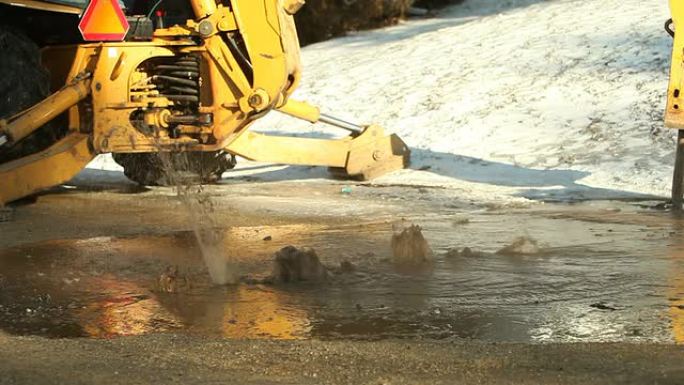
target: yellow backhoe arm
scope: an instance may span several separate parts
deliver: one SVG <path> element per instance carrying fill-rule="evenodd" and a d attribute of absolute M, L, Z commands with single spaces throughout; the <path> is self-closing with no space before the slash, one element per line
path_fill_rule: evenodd
<path fill-rule="evenodd" d="M 246 131 L 226 147 L 227 151 L 251 160 L 275 163 L 321 166 L 327 166 L 339 171 L 339 176 L 367 180 L 408 166 L 410 161 L 410 150 L 396 134 L 386 135 L 383 129 L 378 125 L 359 126 L 325 114 L 321 114 L 318 108 L 307 103 L 290 99 L 277 109 L 281 112 L 313 123 L 322 122 L 350 131 L 351 135 L 342 139 L 321 139 L 267 135 Z"/>
<path fill-rule="evenodd" d="M 2 184 L 0 188 L 0 206 L 15 200 L 29 195 L 41 190 L 67 182 L 79 173 L 96 155 L 91 148 L 88 135 L 73 132 L 49 148 L 41 152 L 6 163 L 0 165 L 0 180 Z"/>
<path fill-rule="evenodd" d="M 30 108 L 6 120 L 0 120 L 0 148 L 4 145 L 10 145 L 23 139 L 42 126 L 67 110 L 85 98 L 90 94 L 90 81 L 89 76 L 82 76 L 81 78 L 74 81 Z"/>
<path fill-rule="evenodd" d="M 665 115 L 665 125 L 671 128 L 684 129 L 683 101 L 684 93 L 683 73 L 684 67 L 684 2 L 677 0 L 670 0 L 670 6 L 672 18 L 672 25 L 674 25 L 674 35 L 671 64 L 667 103 Z"/>

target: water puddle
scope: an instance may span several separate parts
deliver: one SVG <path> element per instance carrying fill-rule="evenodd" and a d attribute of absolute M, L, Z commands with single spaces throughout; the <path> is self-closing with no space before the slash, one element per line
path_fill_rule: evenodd
<path fill-rule="evenodd" d="M 601 222 L 602 213 L 575 207 L 568 211 L 548 210 L 508 213 L 481 211 L 464 214 L 432 214 L 410 219 L 419 224 L 432 252 L 430 263 L 405 269 L 395 263 L 392 246 L 393 224 L 386 221 L 360 220 L 353 224 L 250 226 L 213 228 L 224 263 L 229 261 L 240 272 L 239 283 L 226 286 L 214 285 L 193 231 L 141 235 L 129 237 L 103 237 L 47 241 L 0 250 L 0 329 L 13 334 L 55 337 L 105 337 L 152 333 L 189 333 L 230 338 L 319 339 L 380 339 L 384 338 L 471 339 L 501 341 L 684 341 L 684 244 L 676 223 L 665 217 L 656 218 L 613 212 L 614 220 Z M 326 282 L 270 284 L 266 278 L 273 272 L 273 255 L 287 245 L 312 247 L 329 273 Z"/>

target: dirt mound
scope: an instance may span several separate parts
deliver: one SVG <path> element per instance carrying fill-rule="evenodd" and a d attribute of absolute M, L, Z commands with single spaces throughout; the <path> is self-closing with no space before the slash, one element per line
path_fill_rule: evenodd
<path fill-rule="evenodd" d="M 423 236 L 421 227 L 416 225 L 412 225 L 399 232 L 392 235 L 391 244 L 392 254 L 395 262 L 404 263 L 421 263 L 429 261 L 433 255 L 428 243 Z"/>
<path fill-rule="evenodd" d="M 327 281 L 328 276 L 326 268 L 322 265 L 315 251 L 309 248 L 303 248 L 299 249 L 293 246 L 286 246 L 277 252 L 275 255 L 273 271 L 273 278 L 274 282 L 282 282 L 280 283 L 305 281 L 312 282 L 320 282 Z"/>

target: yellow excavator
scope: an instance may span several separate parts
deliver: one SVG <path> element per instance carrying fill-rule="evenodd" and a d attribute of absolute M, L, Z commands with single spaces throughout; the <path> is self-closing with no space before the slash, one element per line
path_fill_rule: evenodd
<path fill-rule="evenodd" d="M 89 27 L 94 36 L 103 36 L 101 41 L 85 41 L 79 25 L 87 0 L 0 0 L 0 206 L 70 180 L 98 154 L 111 153 L 130 179 L 144 185 L 169 184 L 165 167 L 196 176 L 194 180 L 203 183 L 214 181 L 235 165 L 235 156 L 272 163 L 327 166 L 338 175 L 365 180 L 409 165 L 410 150 L 397 135 L 388 135 L 378 125 L 358 125 L 321 113 L 318 107 L 289 98 L 300 81 L 299 45 L 292 15 L 303 5 L 304 0 L 123 0 L 100 0 L 99 9 L 117 8 L 128 26 L 126 34 L 111 42 L 103 21 Z M 348 131 L 350 135 L 337 139 L 328 139 L 265 135 L 248 130 L 251 123 L 273 110 L 312 122 L 324 122 Z"/>

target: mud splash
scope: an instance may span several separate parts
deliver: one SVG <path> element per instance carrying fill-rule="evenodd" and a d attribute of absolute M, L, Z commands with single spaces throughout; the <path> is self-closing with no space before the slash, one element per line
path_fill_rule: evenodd
<path fill-rule="evenodd" d="M 318 283 L 327 281 L 328 275 L 326 268 L 322 265 L 318 256 L 314 250 L 309 248 L 298 249 L 292 246 L 287 246 L 278 251 L 274 257 L 273 281 L 282 283 L 306 281 L 307 282 Z"/>
<path fill-rule="evenodd" d="M 395 229 L 391 239 L 391 246 L 393 258 L 396 263 L 403 264 L 421 264 L 430 261 L 432 257 L 432 251 L 427 241 L 422 234 L 422 227 L 412 224 L 404 228 L 400 225 L 394 225 Z"/>
<path fill-rule="evenodd" d="M 174 187 L 178 198 L 187 211 L 194 236 L 213 283 L 219 285 L 238 284 L 240 275 L 235 265 L 228 260 L 223 250 L 222 232 L 218 230 L 221 226 L 216 222 L 212 214 L 215 209 L 214 204 L 208 194 L 205 194 L 202 185 L 178 172 L 172 161 L 169 153 L 160 151 L 158 155 L 163 165 L 167 178 Z"/>
<path fill-rule="evenodd" d="M 531 237 L 525 236 L 521 236 L 516 238 L 509 244 L 498 250 L 495 254 L 502 255 L 520 256 L 529 255 L 536 255 L 541 253 L 540 247 L 537 241 Z"/>

